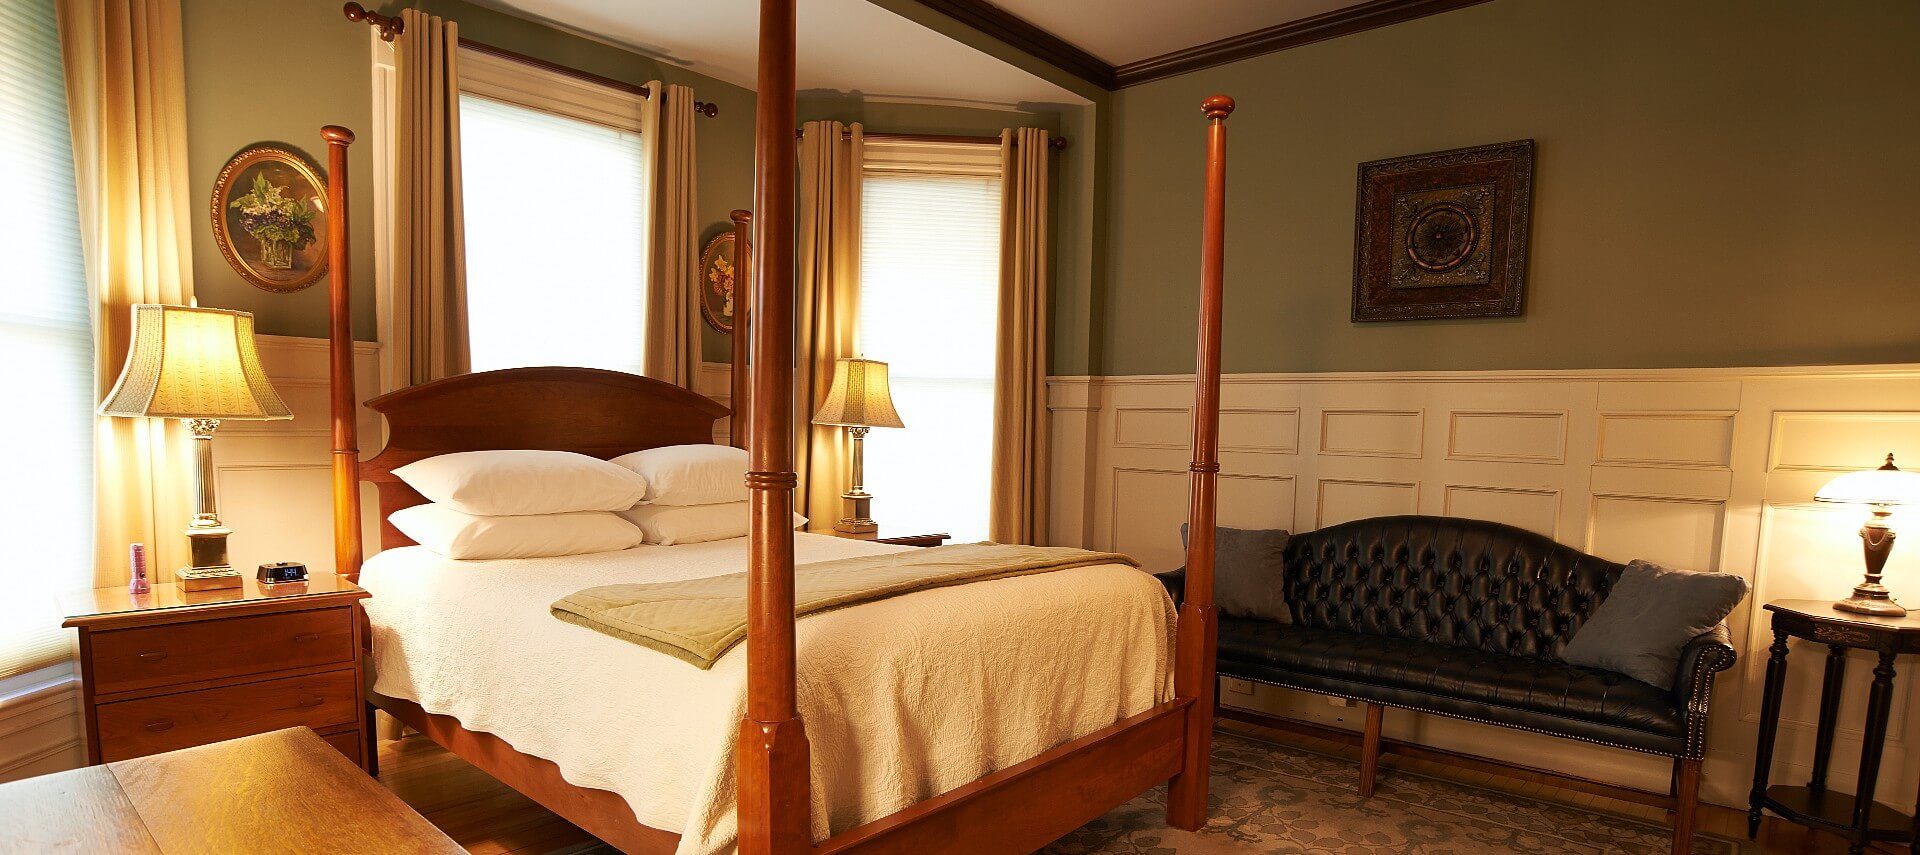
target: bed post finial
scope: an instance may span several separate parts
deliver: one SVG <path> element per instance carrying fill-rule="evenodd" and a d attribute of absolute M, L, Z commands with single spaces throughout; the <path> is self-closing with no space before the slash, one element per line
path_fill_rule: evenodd
<path fill-rule="evenodd" d="M 354 375 L 349 255 L 348 148 L 356 138 L 352 130 L 331 124 L 320 129 L 328 150 L 326 201 L 329 277 L 329 348 L 335 573 L 357 583 L 363 556 L 362 550 L 357 435 L 357 394 Z"/>
<path fill-rule="evenodd" d="M 730 375 L 730 404 L 732 411 L 729 429 L 730 444 L 740 449 L 747 449 L 750 429 L 750 408 L 749 339 L 750 334 L 749 305 L 753 294 L 751 256 L 751 211 L 735 208 L 729 213 L 733 226 L 735 263 L 732 296 L 734 312 Z"/>
<path fill-rule="evenodd" d="M 752 395 L 749 430 L 751 519 L 747 606 L 747 707 L 736 745 L 738 848 L 741 855 L 799 855 L 812 851 L 809 744 L 797 706 L 794 567 L 793 499 L 797 481 L 793 460 L 794 255 L 797 148 L 791 136 L 796 125 L 796 0 L 760 0 L 755 156 L 751 322 Z"/>
<path fill-rule="evenodd" d="M 1210 754 L 1217 685 L 1215 666 L 1218 622 L 1213 599 L 1220 390 L 1225 194 L 1225 120 L 1235 107 L 1231 98 L 1219 94 L 1203 101 L 1202 110 L 1209 121 L 1203 213 L 1203 242 L 1196 358 L 1189 517 L 1184 596 L 1178 626 L 1175 681 L 1177 697 L 1194 701 L 1187 709 L 1182 771 L 1170 781 L 1167 815 L 1170 826 L 1197 831 L 1206 821 Z"/>

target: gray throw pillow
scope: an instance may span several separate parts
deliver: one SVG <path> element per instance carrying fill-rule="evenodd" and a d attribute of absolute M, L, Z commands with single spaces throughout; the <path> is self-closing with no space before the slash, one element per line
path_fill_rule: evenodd
<path fill-rule="evenodd" d="M 1716 627 L 1748 593 L 1748 583 L 1741 577 L 1723 573 L 1676 570 L 1636 559 L 1629 563 L 1605 600 L 1568 643 L 1561 657 L 1566 663 L 1614 671 L 1660 688 L 1673 688 L 1682 651 L 1693 638 Z"/>
<path fill-rule="evenodd" d="M 1290 535 L 1286 530 L 1252 530 L 1216 527 L 1214 600 L 1218 610 L 1228 616 L 1263 619 L 1285 624 L 1291 624 L 1291 616 L 1285 605 L 1283 593 L 1283 554 Z M 1183 546 L 1187 543 L 1188 527 L 1184 522 L 1180 527 Z"/>

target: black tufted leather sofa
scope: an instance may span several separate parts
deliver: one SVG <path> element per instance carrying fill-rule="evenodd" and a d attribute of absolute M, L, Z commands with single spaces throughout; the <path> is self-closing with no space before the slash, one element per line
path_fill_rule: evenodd
<path fill-rule="evenodd" d="M 1286 547 L 1283 586 L 1291 624 L 1221 615 L 1217 665 L 1219 675 L 1643 751 L 1697 764 L 1703 754 L 1712 676 L 1736 661 L 1725 625 L 1696 638 L 1684 649 L 1675 686 L 1652 686 L 1617 673 L 1567 664 L 1558 658 L 1567 643 L 1605 599 L 1624 567 L 1511 526 L 1486 521 L 1424 516 L 1398 516 L 1359 520 L 1293 536 Z M 1177 601 L 1183 594 L 1183 570 L 1160 574 Z M 1377 742 L 1378 714 L 1370 715 L 1370 739 Z"/>

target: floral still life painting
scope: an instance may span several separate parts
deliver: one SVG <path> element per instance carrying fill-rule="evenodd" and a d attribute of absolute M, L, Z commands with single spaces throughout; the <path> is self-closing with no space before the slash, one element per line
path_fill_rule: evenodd
<path fill-rule="evenodd" d="M 298 291 L 314 283 L 324 274 L 327 265 L 324 208 L 324 181 L 317 166 L 295 150 L 271 145 L 255 145 L 236 154 L 218 176 L 210 206 L 215 239 L 230 266 L 249 283 L 266 290 L 280 292 Z"/>
<path fill-rule="evenodd" d="M 702 314 L 708 324 L 721 333 L 731 334 L 735 330 L 736 307 L 737 255 L 735 233 L 728 231 L 715 236 L 707 244 L 702 255 L 700 287 Z"/>

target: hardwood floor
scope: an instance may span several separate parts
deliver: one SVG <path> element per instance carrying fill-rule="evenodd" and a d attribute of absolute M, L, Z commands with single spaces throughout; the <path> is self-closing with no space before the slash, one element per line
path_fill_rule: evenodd
<path fill-rule="evenodd" d="M 583 853 L 598 847 L 596 839 L 415 733 L 401 739 L 381 743 L 380 781 L 437 827 L 476 855 Z M 1664 821 L 1664 810 L 1555 787 L 1541 779 L 1471 771 L 1389 755 L 1381 760 L 1382 775 L 1406 770 L 1519 794 L 1558 801 L 1595 810 Z M 1769 818 L 1761 829 L 1762 852 L 1772 855 L 1844 855 L 1848 847 L 1840 838 Z M 1324 753 L 1352 756 L 1351 746 L 1234 722 L 1220 725 Z M 1744 838 L 1745 812 L 1717 806 L 1702 805 L 1700 831 L 1725 837 Z M 1867 851 L 1884 855 L 1904 855 L 1906 848 L 1880 844 Z"/>

